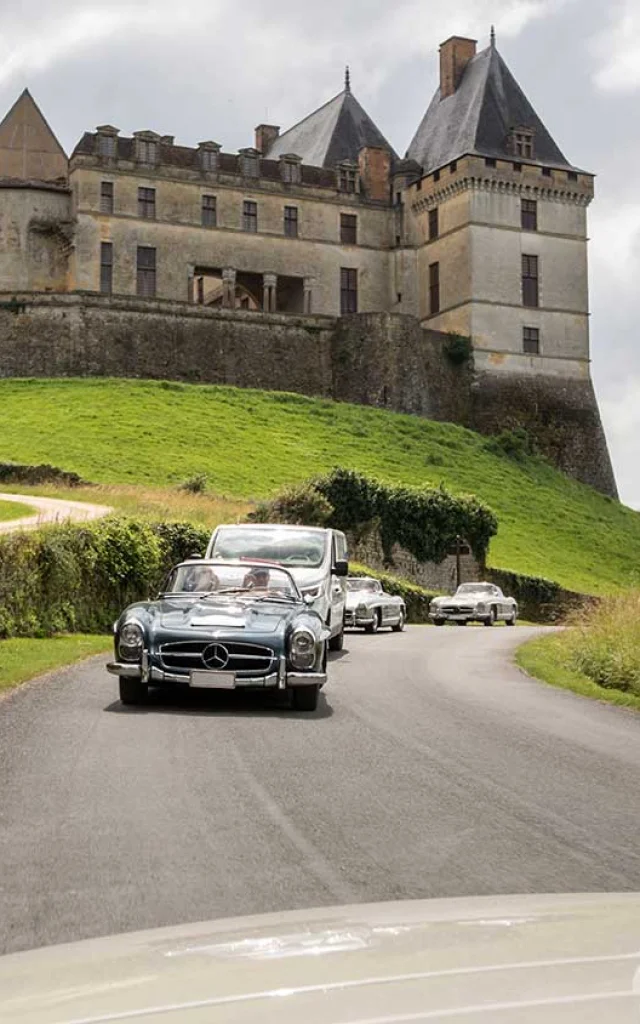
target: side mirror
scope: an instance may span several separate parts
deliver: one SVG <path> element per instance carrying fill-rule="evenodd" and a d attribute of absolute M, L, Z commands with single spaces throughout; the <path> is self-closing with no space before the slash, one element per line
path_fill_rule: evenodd
<path fill-rule="evenodd" d="M 349 573 L 349 564 L 347 560 L 336 560 L 336 561 L 332 570 L 333 574 L 339 577 L 347 577 Z"/>
<path fill-rule="evenodd" d="M 311 606 L 314 604 L 314 599 L 311 594 L 306 594 L 303 596 L 303 600 L 306 606 Z"/>
<path fill-rule="evenodd" d="M 204 557 L 201 553 L 197 552 L 189 555 L 189 560 L 200 560 Z"/>

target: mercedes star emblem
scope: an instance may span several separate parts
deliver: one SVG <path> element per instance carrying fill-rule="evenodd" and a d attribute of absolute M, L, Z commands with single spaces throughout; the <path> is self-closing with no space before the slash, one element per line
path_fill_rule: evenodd
<path fill-rule="evenodd" d="M 205 648 L 202 654 L 202 660 L 206 668 L 214 670 L 221 670 L 225 668 L 229 661 L 229 653 L 226 647 L 220 644 L 211 644 Z"/>

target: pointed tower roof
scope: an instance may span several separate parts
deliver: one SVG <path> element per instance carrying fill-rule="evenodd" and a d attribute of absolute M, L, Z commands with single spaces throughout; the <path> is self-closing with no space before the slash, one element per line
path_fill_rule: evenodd
<path fill-rule="evenodd" d="M 304 164 L 325 168 L 334 167 L 343 160 L 357 162 L 360 150 L 366 146 L 384 148 L 390 152 L 394 160 L 398 159 L 396 153 L 372 120 L 353 95 L 347 71 L 344 90 L 314 112 L 278 137 L 270 148 L 267 155 L 270 160 L 289 154 L 296 154 L 301 157 Z"/>
<path fill-rule="evenodd" d="M 57 181 L 62 178 L 67 179 L 68 161 L 64 151 L 29 91 L 25 88 L 0 124 L 0 177 L 31 181 Z"/>
<path fill-rule="evenodd" d="M 576 170 L 566 159 L 511 73 L 496 48 L 494 36 L 491 45 L 471 59 L 465 69 L 458 87 L 452 94 L 441 100 L 439 87 L 408 149 L 407 156 L 421 165 L 424 173 L 429 173 L 467 154 L 513 159 L 513 152 L 508 149 L 509 132 L 515 128 L 526 127 L 534 131 L 534 158 L 531 162 Z"/>

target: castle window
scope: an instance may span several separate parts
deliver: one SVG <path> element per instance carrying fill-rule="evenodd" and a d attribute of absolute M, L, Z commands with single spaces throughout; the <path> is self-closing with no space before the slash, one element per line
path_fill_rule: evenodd
<path fill-rule="evenodd" d="M 439 212 L 437 207 L 429 211 L 428 220 L 429 240 L 432 240 L 438 237 L 439 233 Z"/>
<path fill-rule="evenodd" d="M 156 294 L 156 249 L 152 247 L 137 247 L 137 295 L 141 297 L 154 298 Z"/>
<path fill-rule="evenodd" d="M 548 167 L 543 167 L 542 170 L 542 174 L 543 176 L 552 177 L 552 169 Z"/>
<path fill-rule="evenodd" d="M 100 212 L 104 214 L 112 214 L 114 210 L 114 182 L 102 181 L 100 189 Z"/>
<path fill-rule="evenodd" d="M 156 139 L 147 139 L 136 136 L 136 158 L 138 162 L 150 166 L 155 166 L 157 159 L 158 148 Z"/>
<path fill-rule="evenodd" d="M 567 172 L 567 179 L 572 182 L 577 182 L 578 180 L 578 174 L 575 172 L 571 171 Z"/>
<path fill-rule="evenodd" d="M 514 162 L 513 165 L 513 171 L 516 172 L 521 172 L 522 170 L 522 163 L 518 162 Z"/>
<path fill-rule="evenodd" d="M 451 174 L 452 174 L 456 173 L 457 169 L 457 161 L 452 161 L 449 167 L 449 170 Z"/>
<path fill-rule="evenodd" d="M 100 290 L 101 294 L 112 295 L 113 268 L 113 246 L 111 242 L 102 242 L 100 253 Z"/>
<path fill-rule="evenodd" d="M 218 168 L 218 158 L 219 146 L 214 143 L 201 143 L 198 148 L 198 155 L 200 168 L 203 172 L 210 173 L 216 172 Z"/>
<path fill-rule="evenodd" d="M 289 206 L 284 206 L 284 233 L 286 237 L 294 238 L 298 238 L 298 211 L 297 207 Z"/>
<path fill-rule="evenodd" d="M 433 179 L 434 183 L 437 183 L 440 179 L 440 170 L 436 170 L 433 175 Z"/>
<path fill-rule="evenodd" d="M 539 307 L 539 264 L 538 257 L 534 255 L 528 255 L 522 254 L 522 301 L 524 306 L 531 307 Z"/>
<path fill-rule="evenodd" d="M 101 157 L 110 159 L 116 157 L 116 152 L 117 140 L 115 135 L 102 134 L 98 134 L 96 144 L 97 154 Z"/>
<path fill-rule="evenodd" d="M 523 352 L 527 354 L 534 354 L 538 355 L 540 351 L 540 346 L 539 329 L 525 326 L 523 329 Z"/>
<path fill-rule="evenodd" d="M 254 149 L 240 150 L 240 160 L 241 172 L 243 176 L 258 178 L 260 169 L 259 154 Z"/>
<path fill-rule="evenodd" d="M 257 203 L 253 201 L 244 201 L 243 206 L 243 230 L 252 233 L 256 233 L 258 230 L 258 212 Z"/>
<path fill-rule="evenodd" d="M 299 158 L 287 157 L 282 157 L 280 161 L 282 181 L 288 184 L 298 184 L 301 180 L 301 162 Z"/>
<path fill-rule="evenodd" d="M 203 195 L 201 201 L 201 222 L 203 227 L 214 228 L 217 222 L 217 205 L 215 196 L 207 195 Z"/>
<path fill-rule="evenodd" d="M 520 126 L 512 129 L 509 135 L 508 146 L 509 151 L 515 156 L 525 159 L 532 159 L 534 155 L 534 130 L 524 126 Z"/>
<path fill-rule="evenodd" d="M 433 316 L 440 311 L 440 286 L 439 263 L 436 262 L 429 265 L 429 315 Z"/>
<path fill-rule="evenodd" d="M 358 289 L 357 270 L 349 268 L 341 268 L 340 274 L 341 296 L 340 304 L 341 314 L 346 314 L 357 313 L 358 309 Z"/>
<path fill-rule="evenodd" d="M 485 166 L 488 168 L 496 168 L 497 164 L 496 159 L 492 158 L 485 158 Z"/>
<path fill-rule="evenodd" d="M 342 244 L 346 244 L 357 245 L 357 216 L 348 214 L 340 214 L 340 240 Z"/>
<path fill-rule="evenodd" d="M 352 194 L 357 193 L 357 186 L 358 174 L 357 169 L 354 165 L 346 163 L 341 165 L 338 170 L 338 187 L 340 191 Z"/>
<path fill-rule="evenodd" d="M 538 231 L 537 216 L 537 203 L 535 200 L 521 199 L 521 226 L 523 230 L 530 231 Z"/>
<path fill-rule="evenodd" d="M 156 191 L 154 188 L 138 187 L 138 217 L 145 219 L 155 219 L 156 215 Z"/>

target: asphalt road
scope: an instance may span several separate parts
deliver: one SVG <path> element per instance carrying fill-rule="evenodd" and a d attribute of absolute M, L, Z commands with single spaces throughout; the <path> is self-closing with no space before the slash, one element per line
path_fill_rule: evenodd
<path fill-rule="evenodd" d="M 27 529 L 36 529 L 43 525 L 70 520 L 83 521 L 99 518 L 106 515 L 112 511 L 110 507 L 96 504 L 29 495 L 6 493 L 0 493 L 0 501 L 15 501 L 33 507 L 34 511 L 32 515 L 13 520 L 3 521 L 0 525 L 0 534 Z"/>
<path fill-rule="evenodd" d="M 0 702 L 0 953 L 144 927 L 241 914 L 345 902 L 472 894 L 640 889 L 640 716 L 534 683 L 510 665 L 510 651 L 534 630 L 411 627 L 403 634 L 354 635 L 330 667 L 331 677 L 317 714 L 295 714 L 245 694 L 186 694 L 176 705 L 158 697 L 145 709 L 123 709 L 100 658 L 26 687 Z"/>

